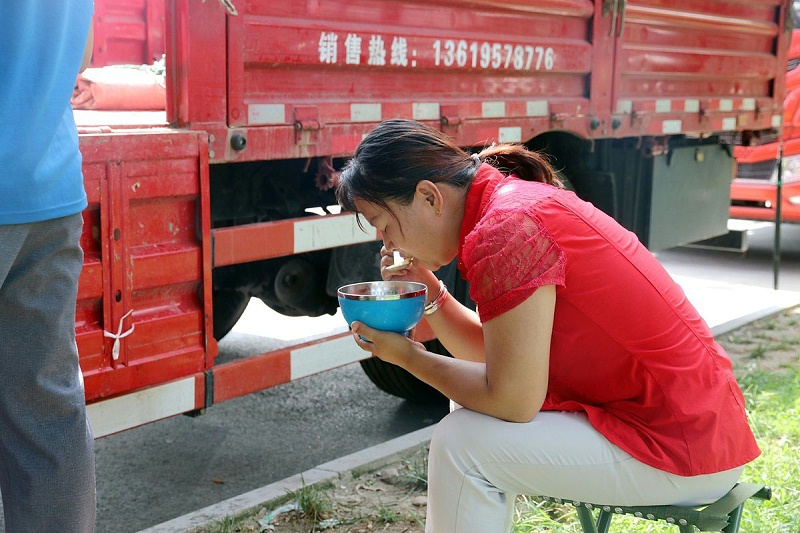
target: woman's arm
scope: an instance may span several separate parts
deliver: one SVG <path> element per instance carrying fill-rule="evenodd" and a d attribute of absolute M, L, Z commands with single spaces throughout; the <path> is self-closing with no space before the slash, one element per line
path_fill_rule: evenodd
<path fill-rule="evenodd" d="M 540 409 L 546 394 L 548 379 L 550 345 L 555 304 L 555 286 L 540 287 L 524 303 L 482 325 L 486 363 L 445 357 L 426 351 L 422 345 L 397 334 L 377 331 L 359 323 L 353 323 L 353 331 L 359 346 L 386 361 L 400 366 L 466 408 L 509 421 L 524 422 L 531 420 Z M 456 313 L 461 305 L 452 300 L 435 314 L 452 305 L 451 312 Z M 372 342 L 360 340 L 359 334 L 369 338 Z M 445 321 L 446 315 L 436 318 Z"/>
<path fill-rule="evenodd" d="M 485 362 L 486 349 L 485 348 L 483 327 L 476 313 L 456 300 L 451 294 L 446 299 L 438 310 L 425 317 L 438 339 L 443 345 L 455 358 L 470 361 Z M 436 298 L 435 293 L 430 300 Z"/>

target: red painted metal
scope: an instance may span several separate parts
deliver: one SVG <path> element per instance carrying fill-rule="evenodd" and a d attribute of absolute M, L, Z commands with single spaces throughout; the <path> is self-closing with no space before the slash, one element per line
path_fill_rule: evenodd
<path fill-rule="evenodd" d="M 731 187 L 731 195 L 733 199 L 745 200 L 759 205 L 747 206 L 731 205 L 730 212 L 732 218 L 767 221 L 772 222 L 776 220 L 775 211 L 777 192 L 775 185 L 767 185 L 739 180 L 735 180 Z M 800 222 L 800 181 L 784 184 L 782 191 L 781 215 L 784 222 Z"/>
<path fill-rule="evenodd" d="M 210 235 L 207 147 L 204 136 L 194 132 L 162 130 L 145 133 L 81 135 L 85 182 L 90 204 L 84 214 L 83 247 L 85 251 L 85 266 L 79 284 L 76 330 L 88 400 L 93 400 L 188 375 L 211 366 L 217 347 L 209 341 L 211 288 Z M 136 330 L 120 340 L 117 359 L 113 353 L 114 339 L 103 335 L 123 333 L 132 327 Z"/>
<path fill-rule="evenodd" d="M 214 372 L 214 404 L 291 381 L 291 349 L 283 349 L 243 359 L 215 367 Z M 316 343 L 306 343 L 308 344 L 291 347 L 295 349 Z"/>
<path fill-rule="evenodd" d="M 227 94 L 226 81 L 226 44 L 225 11 L 218 1 L 198 2 L 191 0 L 171 0 L 167 5 L 166 15 L 167 37 L 166 41 L 167 91 L 167 118 L 169 123 L 180 127 L 190 125 L 195 128 L 218 131 L 225 128 L 226 117 L 225 110 Z"/>
<path fill-rule="evenodd" d="M 258 107 L 283 108 L 257 131 L 246 130 L 249 143 L 246 152 L 225 154 L 240 160 L 352 152 L 362 136 L 381 118 L 413 116 L 416 103 L 417 117 L 437 124 L 442 116 L 454 125 L 449 132 L 463 145 L 481 144 L 498 137 L 498 127 L 505 123 L 526 128 L 523 137 L 550 127 L 549 112 L 542 118 L 529 118 L 527 108 L 528 101 L 545 100 L 572 116 L 589 112 L 587 82 L 591 68 L 590 22 L 594 9 L 591 2 L 474 2 L 465 10 L 460 2 L 383 2 L 372 0 L 339 0 L 324 2 L 242 2 L 237 6 L 240 16 L 228 18 L 228 123 L 230 127 L 252 128 L 257 126 Z M 303 115 L 326 130 L 324 137 L 310 132 L 295 142 L 294 124 L 304 124 Z M 355 116 L 354 106 L 380 108 L 377 115 Z M 505 108 L 501 114 L 485 113 L 486 103 L 501 103 Z M 432 114 L 419 113 L 419 107 L 435 102 Z M 587 132 L 583 119 L 578 127 Z"/>
<path fill-rule="evenodd" d="M 119 64 L 151 64 L 165 54 L 165 25 L 164 14 L 165 0 L 106 0 L 95 2 L 94 25 L 94 48 L 91 66 L 96 67 Z"/>
<path fill-rule="evenodd" d="M 718 131 L 726 129 L 738 129 L 744 125 L 751 128 L 769 128 L 772 114 L 780 110 L 780 101 L 774 97 L 783 93 L 782 82 L 775 57 L 784 58 L 788 37 L 781 12 L 779 0 L 763 0 L 755 2 L 723 2 L 711 0 L 628 0 L 624 12 L 617 17 L 615 27 L 609 30 L 620 36 L 616 43 L 612 108 L 617 111 L 629 104 L 631 124 L 653 134 L 664 133 L 658 122 L 681 119 L 683 131 Z M 656 114 L 651 106 L 656 99 L 676 98 L 694 98 L 698 103 L 687 109 L 674 106 L 668 111 Z M 731 113 L 719 107 L 719 98 L 755 98 L 754 110 L 733 109 Z M 714 118 L 735 117 L 736 128 L 725 128 Z M 647 126 L 655 120 L 655 126 Z"/>
<path fill-rule="evenodd" d="M 295 254 L 293 232 L 294 221 L 289 220 L 216 229 L 212 232 L 214 240 L 214 267 L 223 266 L 290 255 Z"/>
<path fill-rule="evenodd" d="M 784 159 L 800 157 L 800 68 L 795 67 L 784 76 L 786 95 L 784 101 L 781 135 L 783 146 L 777 141 L 751 146 L 736 146 L 734 153 L 737 163 L 751 165 L 776 161 L 781 154 Z M 772 221 L 776 220 L 776 184 L 768 179 L 752 180 L 737 178 L 731 183 L 731 198 L 733 202 L 729 211 L 732 218 Z M 784 175 L 781 210 L 781 220 L 789 222 L 800 223 L 800 206 L 796 203 L 800 196 L 800 182 L 790 180 Z M 795 62 L 800 61 L 800 30 L 794 30 L 790 47 L 787 56 L 790 61 Z"/>
<path fill-rule="evenodd" d="M 519 128 L 520 141 L 559 128 L 595 138 L 665 133 L 664 120 L 681 120 L 680 132 L 706 133 L 724 129 L 771 128 L 771 115 L 780 109 L 781 81 L 777 75 L 774 49 L 780 58 L 787 40 L 780 0 L 749 2 L 643 0 L 639 1 L 468 2 L 469 9 L 459 2 L 384 2 L 376 0 L 332 0 L 322 3 L 237 1 L 238 17 L 227 17 L 221 4 L 176 1 L 169 6 L 168 24 L 173 30 L 174 58 L 170 122 L 203 129 L 211 134 L 212 162 L 257 160 L 349 154 L 376 121 L 395 116 L 413 116 L 421 105 L 436 104 L 431 113 L 419 113 L 421 120 L 446 121 L 445 129 L 462 145 L 480 145 L 501 138 L 498 128 Z M 656 113 L 651 109 L 657 99 L 688 97 L 697 102 L 685 108 Z M 719 98 L 749 98 L 753 103 L 729 113 L 718 107 Z M 248 139 L 247 151 L 230 150 L 230 136 L 239 133 Z M 371 109 L 371 114 L 354 112 L 354 106 Z M 226 106 L 224 119 L 218 114 L 223 100 Z M 218 44 L 227 32 L 226 47 Z"/>

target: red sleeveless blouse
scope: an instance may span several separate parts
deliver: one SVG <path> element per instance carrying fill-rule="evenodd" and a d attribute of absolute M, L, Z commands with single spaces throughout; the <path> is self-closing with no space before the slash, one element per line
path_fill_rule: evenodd
<path fill-rule="evenodd" d="M 541 285 L 556 285 L 555 319 L 551 344 L 549 383 L 543 410 L 584 411 L 597 431 L 640 461 L 664 471 L 685 476 L 714 473 L 746 464 L 761 454 L 747 421 L 743 396 L 733 374 L 731 361 L 680 287 L 634 235 L 598 209 L 569 192 L 546 184 L 522 181 L 483 164 L 468 191 L 458 259 L 462 276 L 468 281 L 482 321 L 486 322 L 524 302 Z"/>

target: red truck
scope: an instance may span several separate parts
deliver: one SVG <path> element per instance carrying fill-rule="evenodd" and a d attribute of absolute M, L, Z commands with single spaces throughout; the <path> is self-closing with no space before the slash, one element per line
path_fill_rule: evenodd
<path fill-rule="evenodd" d="M 780 126 L 790 25 L 787 2 L 779 0 L 401 0 L 203 0 L 96 0 L 94 66 L 151 63 L 165 53 L 165 101 L 162 110 L 76 110 L 89 204 L 84 214 L 85 265 L 80 282 L 76 329 L 90 415 L 98 437 L 175 414 L 197 412 L 217 403 L 364 358 L 344 328 L 332 336 L 274 351 L 219 362 L 217 341 L 233 327 L 251 298 L 260 298 L 271 308 L 287 316 L 318 316 L 337 312 L 336 288 L 348 282 L 377 278 L 378 234 L 361 232 L 351 215 L 337 212 L 331 186 L 362 137 L 381 120 L 397 117 L 419 120 L 443 130 L 466 148 L 479 148 L 493 142 L 519 142 L 547 152 L 576 193 L 610 213 L 654 251 L 725 233 L 734 160 L 728 138 L 755 139 Z M 370 358 L 361 364 L 380 389 L 418 400 L 428 392 L 417 380 Z M 467 302 L 467 288 L 451 266 L 439 273 L 459 299 Z M 416 337 L 441 350 L 424 322 Z"/>
<path fill-rule="evenodd" d="M 782 221 L 795 223 L 800 222 L 800 67 L 800 30 L 794 30 L 786 69 L 785 95 L 782 127 L 782 132 L 763 136 L 752 146 L 735 146 L 734 154 L 737 163 L 736 176 L 731 185 L 731 203 L 730 214 L 731 218 L 768 221 L 776 221 L 778 165 L 779 160 L 782 166 L 781 179 L 782 183 L 780 216 Z"/>

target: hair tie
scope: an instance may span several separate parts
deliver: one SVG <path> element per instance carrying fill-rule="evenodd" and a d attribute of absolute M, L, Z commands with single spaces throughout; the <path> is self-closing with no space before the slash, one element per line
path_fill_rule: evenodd
<path fill-rule="evenodd" d="M 471 158 L 474 160 L 476 165 L 480 165 L 481 164 L 481 160 L 479 155 L 475 153 L 473 153 L 472 155 L 471 153 Z"/>

